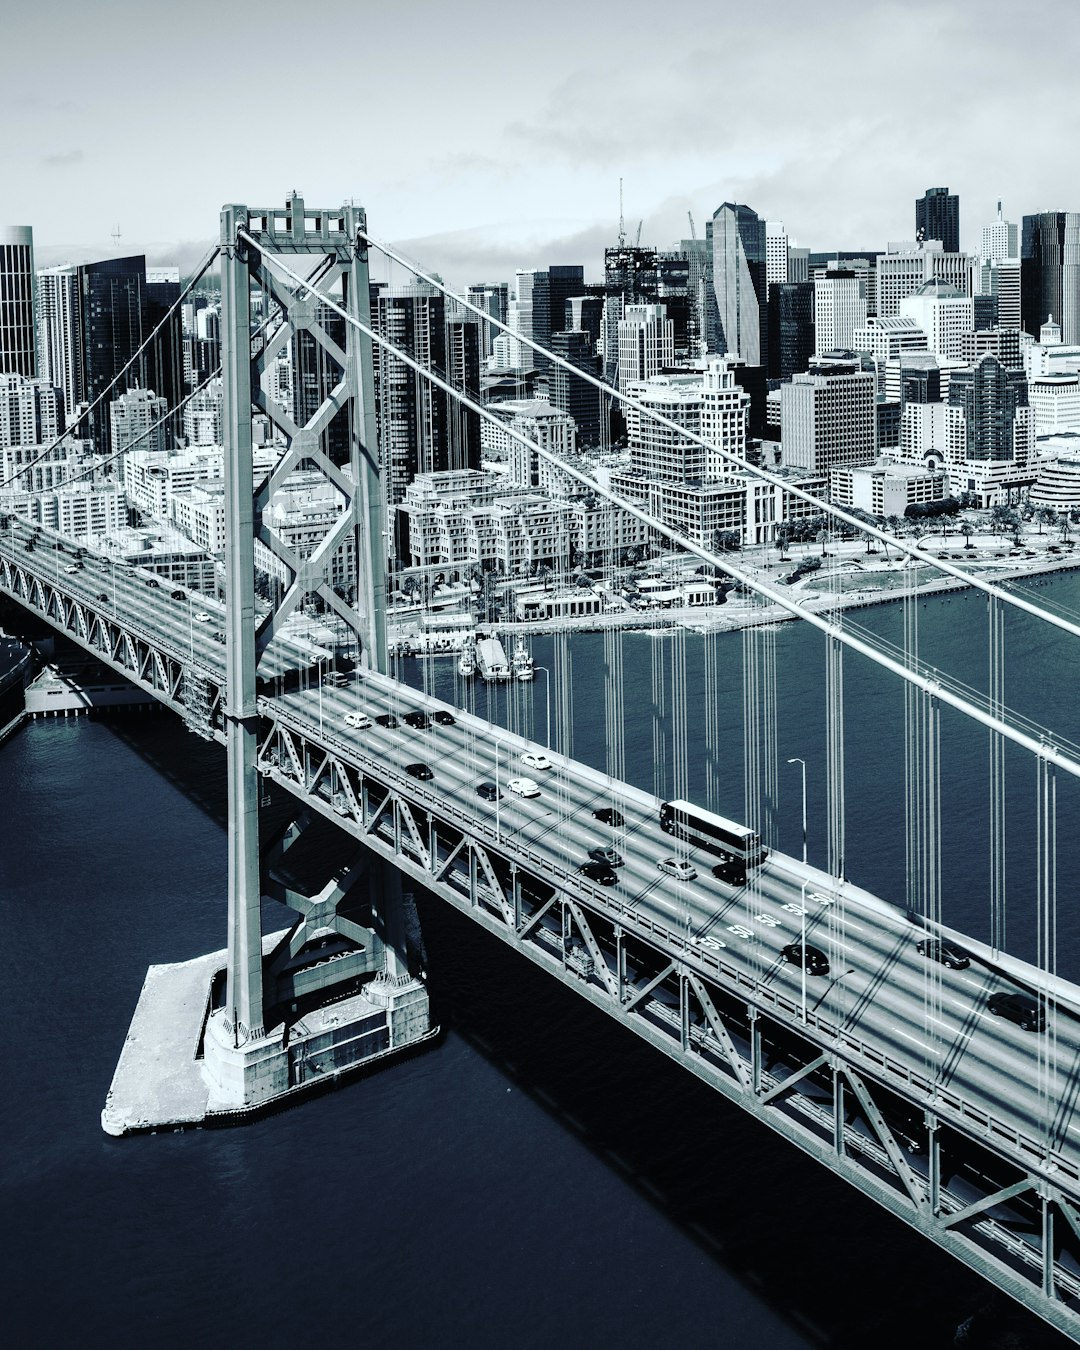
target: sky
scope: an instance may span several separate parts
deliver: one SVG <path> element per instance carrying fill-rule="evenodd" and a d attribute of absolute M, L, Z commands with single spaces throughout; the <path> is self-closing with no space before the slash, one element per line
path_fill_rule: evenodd
<path fill-rule="evenodd" d="M 784 0 L 683 0 L 672 8 L 638 0 L 549 0 L 530 6 L 491 0 L 323 0 L 309 12 L 282 0 L 247 6 L 207 0 L 38 0 L 8 17 L 0 53 L 0 223 L 33 225 L 37 266 L 145 252 L 149 261 L 193 266 L 216 238 L 221 204 L 277 205 L 295 188 L 312 207 L 354 200 L 367 208 L 370 231 L 455 285 L 509 279 L 515 268 L 581 262 L 590 281 L 602 275 L 603 248 L 617 240 L 621 177 L 627 236 L 669 248 L 727 200 L 745 202 L 807 247 L 875 249 L 914 235 L 914 200 L 927 186 L 947 186 L 961 197 L 961 246 L 973 250 L 1000 197 L 1009 220 L 1038 210 L 1080 210 L 1080 102 L 1074 91 L 1080 3 L 1051 0 L 1032 9 L 998 0 L 837 0 L 818 6 Z"/>

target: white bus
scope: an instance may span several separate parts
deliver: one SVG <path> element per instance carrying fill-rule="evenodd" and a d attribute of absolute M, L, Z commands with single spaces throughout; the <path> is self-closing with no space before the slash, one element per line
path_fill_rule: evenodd
<path fill-rule="evenodd" d="M 748 870 L 761 864 L 767 853 L 754 830 L 684 800 L 661 803 L 659 817 L 661 828 L 678 838 L 717 854 L 724 860 L 721 866 L 723 879 L 737 885 L 745 884 Z"/>

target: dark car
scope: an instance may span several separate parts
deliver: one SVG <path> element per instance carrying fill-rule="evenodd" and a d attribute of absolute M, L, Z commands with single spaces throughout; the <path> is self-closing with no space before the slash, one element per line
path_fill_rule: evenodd
<path fill-rule="evenodd" d="M 917 942 L 917 950 L 921 955 L 937 961 L 951 969 L 966 969 L 970 964 L 970 958 L 967 952 L 949 940 L 930 936 Z"/>
<path fill-rule="evenodd" d="M 617 808 L 611 807 L 604 807 L 594 811 L 593 815 L 597 820 L 615 827 L 621 827 L 624 822 L 624 818 L 621 812 Z"/>
<path fill-rule="evenodd" d="M 1013 1022 L 1023 1030 L 1045 1030 L 1046 1018 L 1044 1009 L 1036 998 L 1028 994 L 1015 991 L 1004 991 L 991 994 L 986 1005 L 992 1014 Z"/>
<path fill-rule="evenodd" d="M 485 781 L 478 784 L 476 788 L 477 795 L 488 801 L 493 801 L 501 798 L 503 794 L 500 792 L 495 783 L 489 781 Z"/>
<path fill-rule="evenodd" d="M 431 725 L 430 720 L 425 712 L 421 710 L 415 710 L 404 714 L 403 719 L 406 724 L 415 729 L 428 729 Z"/>
<path fill-rule="evenodd" d="M 446 726 L 451 726 L 456 724 L 456 720 L 452 714 L 446 710 L 438 709 L 431 714 L 432 720 L 439 725 Z"/>
<path fill-rule="evenodd" d="M 160 582 L 154 578 L 146 578 L 145 583 L 149 588 L 160 589 Z"/>
<path fill-rule="evenodd" d="M 405 772 L 415 778 L 424 781 L 432 780 L 434 776 L 433 772 L 430 767 L 423 763 L 417 762 L 405 766 Z"/>
<path fill-rule="evenodd" d="M 829 975 L 830 967 L 828 957 L 821 949 L 811 944 L 793 943 L 783 947 L 781 953 L 786 962 L 799 966 L 811 975 Z"/>
<path fill-rule="evenodd" d="M 617 874 L 610 864 L 596 860 L 590 859 L 579 866 L 578 872 L 585 877 L 601 885 L 608 886 L 615 885 L 618 879 Z"/>
<path fill-rule="evenodd" d="M 375 719 L 376 723 L 381 726 L 392 729 L 397 729 L 399 726 L 399 722 L 396 716 L 391 713 L 377 715 Z"/>
<path fill-rule="evenodd" d="M 624 863 L 624 859 L 612 846 L 604 847 L 596 846 L 588 850 L 588 856 L 592 860 L 607 864 L 612 867 L 621 867 Z"/>
<path fill-rule="evenodd" d="M 227 641 L 225 632 L 220 631 L 216 631 L 212 633 L 212 639 L 222 644 L 226 644 Z"/>
<path fill-rule="evenodd" d="M 107 602 L 109 598 L 106 593 L 102 592 L 97 594 L 96 599 L 100 602 Z"/>
<path fill-rule="evenodd" d="M 185 592 L 180 589 L 175 589 L 170 592 L 171 598 L 175 600 L 183 600 L 187 598 Z"/>

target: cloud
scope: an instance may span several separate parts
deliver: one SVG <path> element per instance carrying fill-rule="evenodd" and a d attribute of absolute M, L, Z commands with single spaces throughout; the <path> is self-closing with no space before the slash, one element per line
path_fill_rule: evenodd
<path fill-rule="evenodd" d="M 73 148 L 66 151 L 57 152 L 43 156 L 41 162 L 46 168 L 62 168 L 71 167 L 82 163 L 85 157 L 82 148 Z"/>

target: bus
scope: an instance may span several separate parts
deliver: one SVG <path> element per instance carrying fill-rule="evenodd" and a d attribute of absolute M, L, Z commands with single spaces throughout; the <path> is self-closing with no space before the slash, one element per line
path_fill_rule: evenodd
<path fill-rule="evenodd" d="M 679 800 L 660 804 L 659 823 L 664 831 L 691 844 L 708 850 L 720 856 L 722 862 L 714 872 L 733 885 L 745 885 L 748 870 L 760 865 L 767 855 L 755 831 L 686 801 Z"/>

